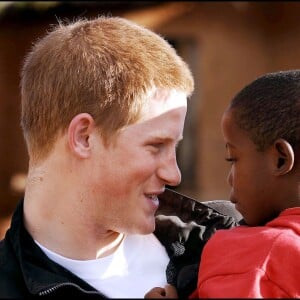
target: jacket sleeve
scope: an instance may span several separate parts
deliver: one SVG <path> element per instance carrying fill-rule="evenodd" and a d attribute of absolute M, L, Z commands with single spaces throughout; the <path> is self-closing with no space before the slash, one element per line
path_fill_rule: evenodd
<path fill-rule="evenodd" d="M 263 269 L 254 269 L 245 273 L 235 274 L 222 274 L 208 278 L 198 283 L 198 289 L 197 298 L 267 298 L 290 298 L 287 292 L 279 285 L 268 278 L 265 273 Z"/>
<path fill-rule="evenodd" d="M 240 227 L 229 231 L 221 230 L 213 236 L 203 249 L 199 272 L 198 289 L 198 294 L 192 296 L 202 298 L 299 298 L 300 294 L 299 282 L 300 256 L 300 245 L 297 241 L 295 234 L 285 233 L 277 231 L 267 232 L 267 229 Z"/>
<path fill-rule="evenodd" d="M 160 195 L 160 206 L 156 214 L 156 225 L 155 234 L 159 240 L 165 247 L 170 259 L 166 272 L 168 283 L 177 287 L 179 297 L 186 297 L 192 293 L 196 288 L 197 284 L 198 271 L 201 253 L 204 246 L 208 239 L 219 229 L 227 229 L 238 225 L 238 221 L 236 218 L 236 213 L 230 206 L 230 202 L 226 200 L 222 201 L 218 200 L 218 206 L 222 202 L 227 211 L 224 214 L 213 208 L 212 200 L 207 206 L 204 202 L 200 202 L 183 195 L 167 189 L 164 194 Z M 231 208 L 232 214 L 229 213 Z"/>

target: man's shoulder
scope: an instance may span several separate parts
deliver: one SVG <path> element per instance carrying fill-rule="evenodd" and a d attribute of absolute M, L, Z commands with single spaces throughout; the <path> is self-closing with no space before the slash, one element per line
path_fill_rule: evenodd
<path fill-rule="evenodd" d="M 19 293 L 23 286 L 23 282 L 19 267 L 16 261 L 13 253 L 10 248 L 10 246 L 6 239 L 0 240 L 0 298 L 17 298 L 21 296 Z"/>
<path fill-rule="evenodd" d="M 5 266 L 10 260 L 12 258 L 12 254 L 9 248 L 11 247 L 9 245 L 6 238 L 5 238 L 0 241 L 0 276 L 2 272 L 1 272 Z"/>
<path fill-rule="evenodd" d="M 18 269 L 18 265 L 13 252 L 10 244 L 7 239 L 6 237 L 5 239 L 1 240 L 0 243 L 0 280 L 1 282 L 4 273 L 6 277 L 11 273 L 12 273 Z"/>

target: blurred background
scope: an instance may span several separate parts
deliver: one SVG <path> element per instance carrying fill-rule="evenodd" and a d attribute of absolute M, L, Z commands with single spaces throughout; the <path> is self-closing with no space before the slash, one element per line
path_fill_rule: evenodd
<path fill-rule="evenodd" d="M 229 189 L 226 179 L 229 167 L 225 160 L 225 149 L 220 127 L 220 120 L 224 110 L 233 96 L 244 86 L 262 74 L 275 71 L 300 68 L 300 2 L 268 1 L 264 2 L 248 1 L 200 1 L 79 1 L 44 1 L 22 2 L 0 2 L 0 239 L 4 234 L 17 201 L 22 197 L 26 178 L 28 157 L 20 126 L 20 92 L 19 88 L 20 70 L 24 57 L 34 42 L 60 20 L 74 20 L 78 18 L 92 18 L 101 15 L 121 16 L 138 23 L 158 33 L 168 40 L 189 65 L 195 78 L 195 91 L 189 103 L 183 140 L 178 149 L 178 162 L 182 172 L 182 183 L 175 189 L 198 200 L 228 199 Z"/>

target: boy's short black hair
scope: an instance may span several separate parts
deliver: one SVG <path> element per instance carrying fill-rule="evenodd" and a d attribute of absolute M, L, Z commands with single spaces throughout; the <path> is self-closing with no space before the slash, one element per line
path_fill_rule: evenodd
<path fill-rule="evenodd" d="M 240 128 L 248 132 L 250 137 L 257 146 L 258 151 L 263 151 L 277 139 L 282 138 L 291 144 L 294 150 L 299 149 L 300 139 L 300 70 L 289 70 L 269 73 L 259 77 L 244 88 L 234 97 L 228 108 L 234 110 L 234 118 Z"/>

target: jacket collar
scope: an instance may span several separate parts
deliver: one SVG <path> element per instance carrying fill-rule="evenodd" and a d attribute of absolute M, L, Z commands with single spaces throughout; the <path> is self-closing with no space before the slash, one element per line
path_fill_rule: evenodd
<path fill-rule="evenodd" d="M 73 286 L 78 285 L 82 291 L 86 290 L 88 292 L 95 292 L 95 289 L 85 282 L 61 266 L 49 259 L 34 241 L 24 226 L 23 217 L 23 204 L 24 200 L 22 199 L 18 204 L 12 218 L 11 226 L 8 232 L 8 238 L 11 243 L 20 266 L 21 271 L 26 285 L 31 294 L 36 295 L 43 293 L 43 291 L 52 289 L 55 287 L 63 285 L 68 285 L 71 281 Z"/>

